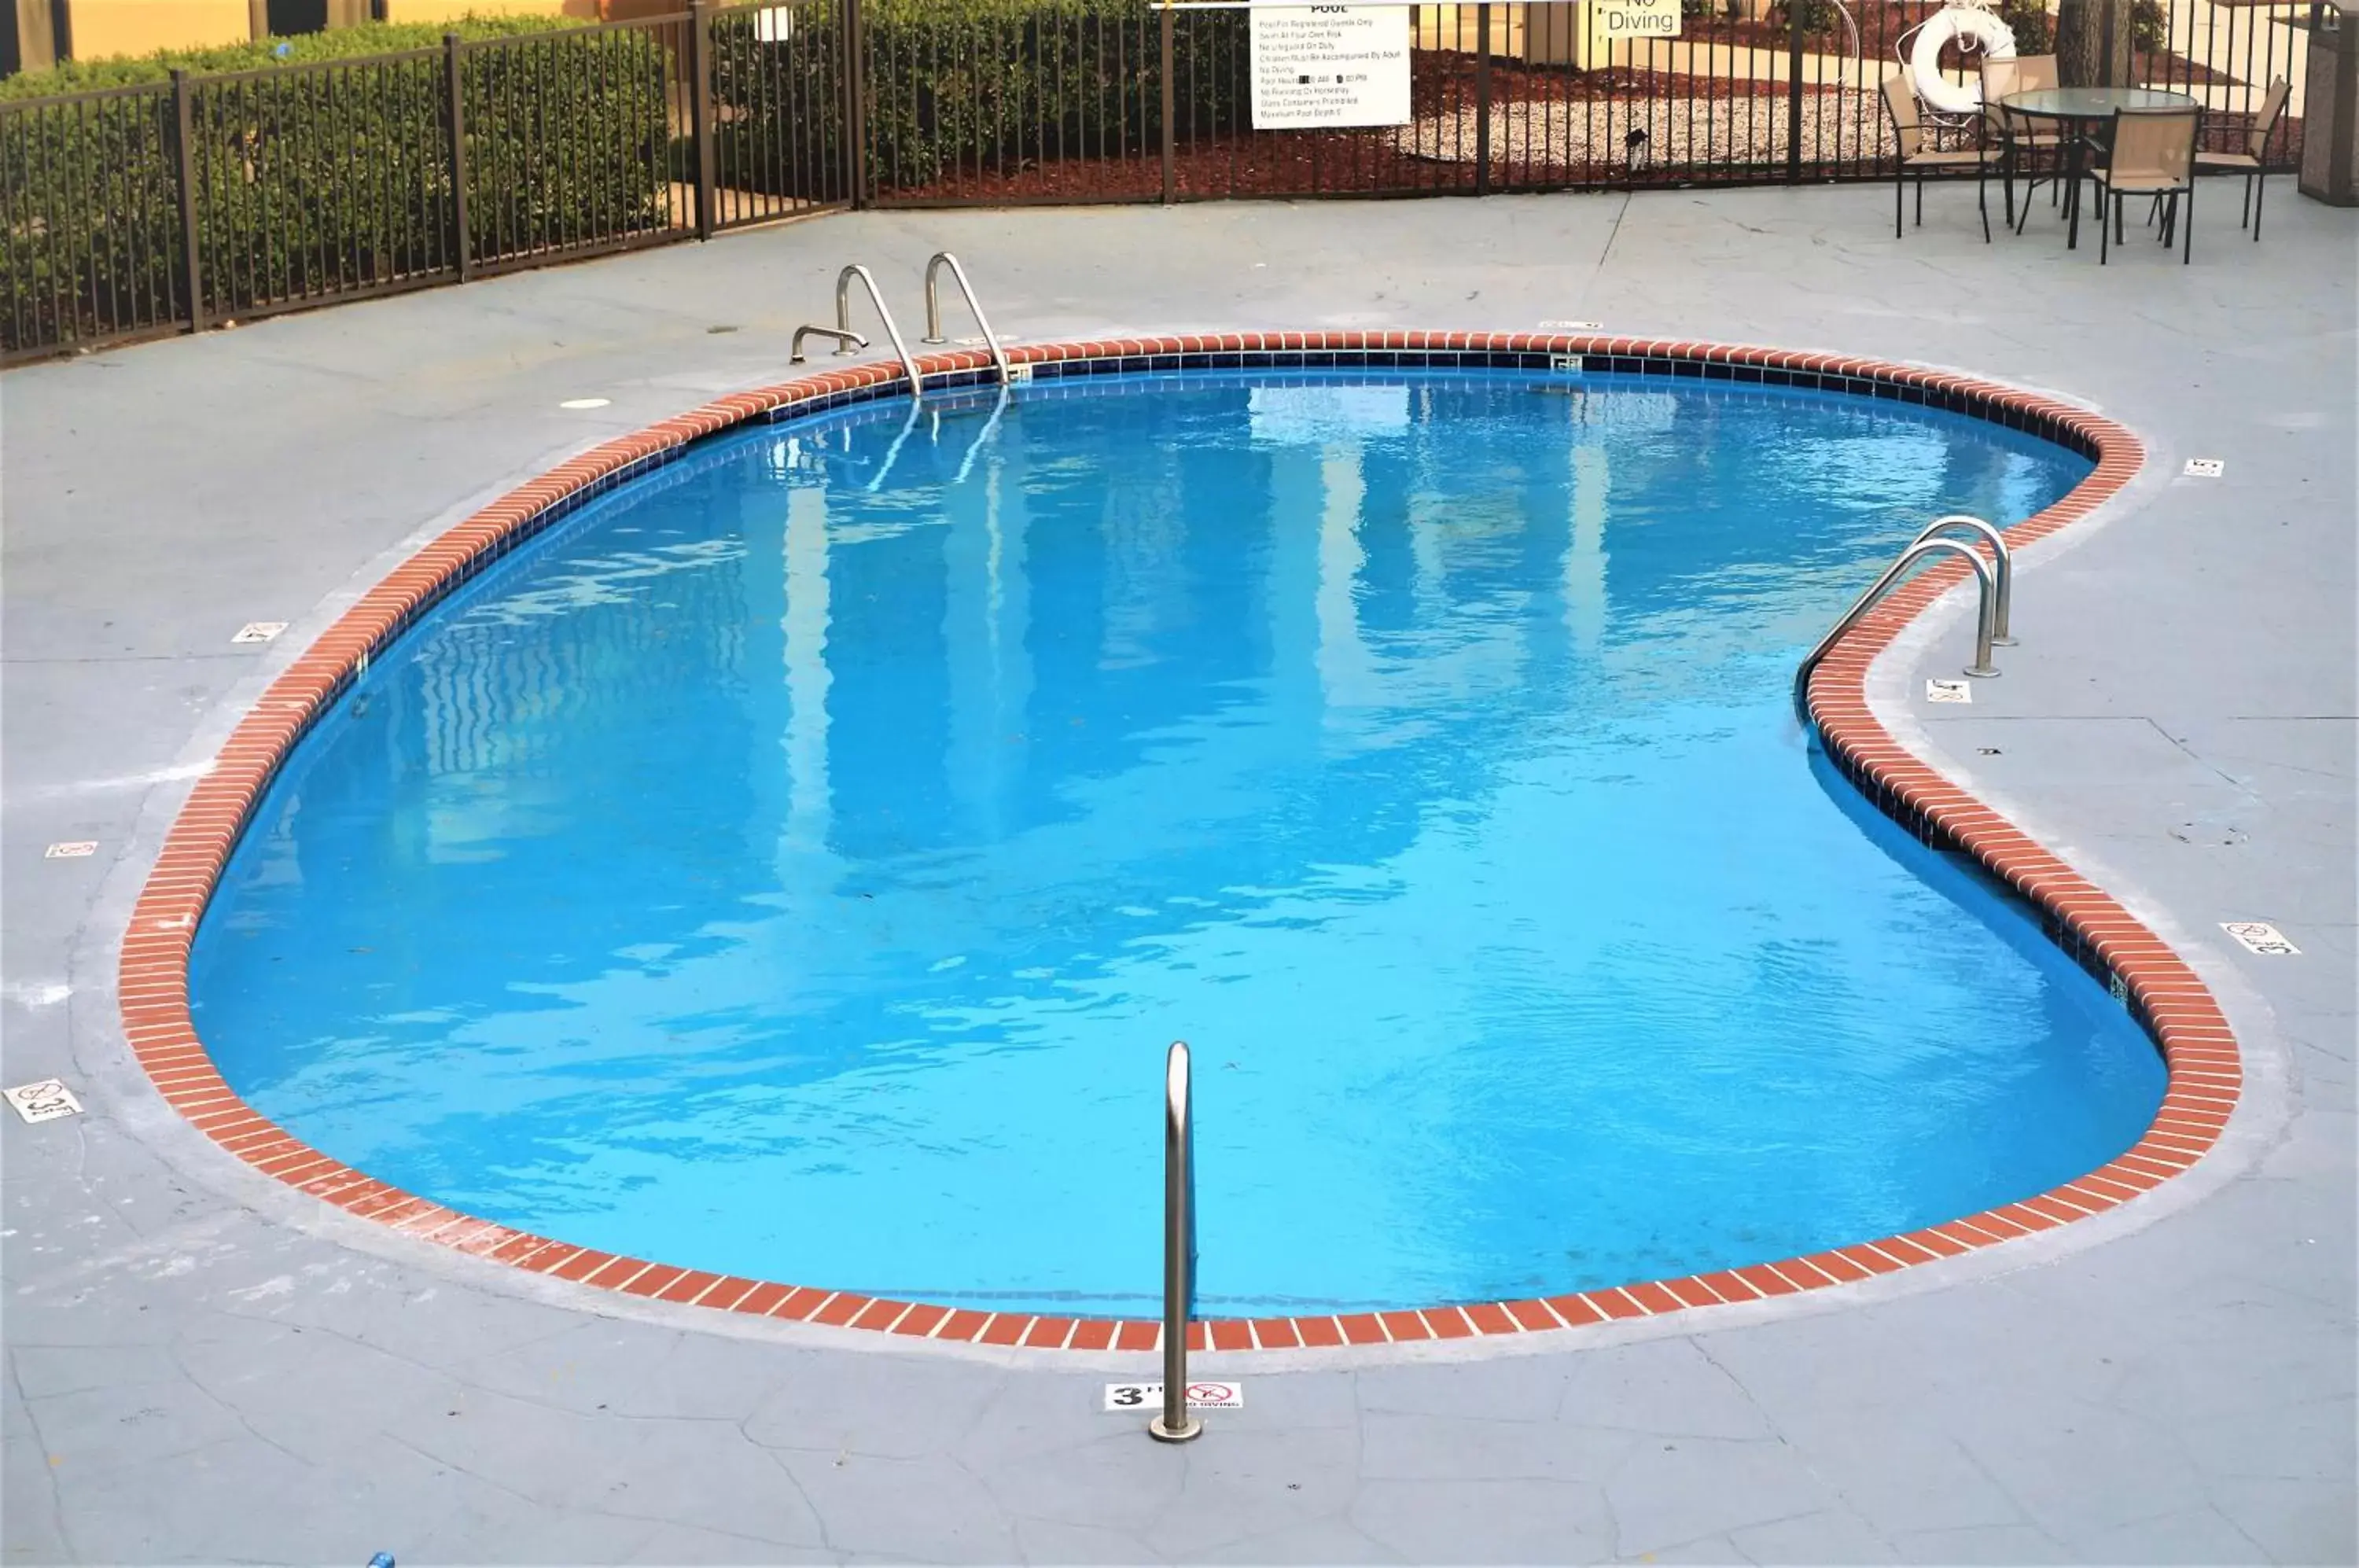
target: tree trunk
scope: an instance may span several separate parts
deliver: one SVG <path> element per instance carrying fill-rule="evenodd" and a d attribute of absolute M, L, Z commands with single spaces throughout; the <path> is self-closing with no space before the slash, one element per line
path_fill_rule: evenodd
<path fill-rule="evenodd" d="M 2060 0 L 2056 32 L 2060 80 L 2064 86 L 2111 86 L 2130 84 L 2131 0 Z"/>

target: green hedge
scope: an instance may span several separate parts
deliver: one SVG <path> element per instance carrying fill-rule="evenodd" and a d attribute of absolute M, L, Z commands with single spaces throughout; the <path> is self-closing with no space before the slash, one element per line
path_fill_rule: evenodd
<path fill-rule="evenodd" d="M 446 24 L 401 24 L 374 23 L 203 49 L 160 50 L 147 56 L 63 62 L 51 69 L 23 72 L 0 80 L 0 102 L 43 97 L 166 80 L 174 68 L 206 74 L 356 58 L 440 45 L 448 31 L 470 39 L 539 34 L 582 25 L 562 16 L 469 16 Z"/>
<path fill-rule="evenodd" d="M 1160 25 L 1151 0 L 866 0 L 862 8 L 866 63 L 866 154 L 871 184 L 877 192 L 917 190 L 963 174 L 1012 172 L 1072 157 L 1120 154 L 1153 158 L 1161 139 Z M 763 149 L 814 137 L 841 148 L 842 106 L 830 97 L 832 62 L 842 51 L 841 12 L 826 0 L 809 0 L 797 9 L 791 37 L 766 44 L 754 37 L 750 12 L 726 16 L 716 26 L 716 98 L 723 106 L 723 136 L 743 145 L 745 167 L 758 168 Z M 1248 30 L 1244 11 L 1194 11 L 1177 18 L 1174 47 L 1175 102 L 1181 137 L 1223 136 L 1246 128 Z M 841 174 L 816 169 L 794 193 L 831 199 L 841 192 L 810 187 L 820 180 L 841 183 Z"/>
<path fill-rule="evenodd" d="M 238 79 L 198 79 L 192 99 L 205 313 L 219 320 L 283 300 L 368 288 L 446 270 L 456 264 L 445 61 L 440 57 L 365 59 Z M 116 335 L 186 316 L 171 95 L 153 91 L 107 98 L 0 104 L 0 348 L 16 351 Z M 667 36 L 637 29 L 567 33 L 471 49 L 462 57 L 470 234 L 474 257 L 485 263 L 663 227 L 671 165 Z"/>
<path fill-rule="evenodd" d="M 716 15 L 712 28 L 716 170 L 720 185 L 826 202 L 846 200 L 843 79 L 845 38 L 836 0 L 809 0 L 792 10 L 793 22 L 785 36 L 766 42 L 756 35 L 756 11 L 734 10 Z"/>

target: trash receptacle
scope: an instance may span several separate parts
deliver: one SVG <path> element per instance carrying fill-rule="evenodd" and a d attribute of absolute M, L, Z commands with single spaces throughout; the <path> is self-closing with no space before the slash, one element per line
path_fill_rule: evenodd
<path fill-rule="evenodd" d="M 2359 163 L 2359 6 L 2320 0 L 2310 6 L 2310 35 L 2303 111 L 2303 145 L 2298 180 L 2299 193 L 2331 204 L 2344 206 L 2359 204 L 2359 191 L 2354 191 L 2354 165 Z"/>

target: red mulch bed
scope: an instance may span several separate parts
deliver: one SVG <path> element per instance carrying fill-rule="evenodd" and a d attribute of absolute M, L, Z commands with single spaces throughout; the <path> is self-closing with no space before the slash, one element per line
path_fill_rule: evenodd
<path fill-rule="evenodd" d="M 1412 195 L 1473 192 L 1476 176 L 1472 147 L 1425 146 L 1426 157 L 1400 148 L 1396 129 L 1216 133 L 1190 137 L 1183 128 L 1175 154 L 1174 190 L 1180 199 Z M 967 205 L 1158 201 L 1162 192 L 1161 161 L 1150 148 L 1124 158 L 1016 159 L 1007 166 L 968 171 L 926 185 L 879 192 L 882 204 Z M 1719 102 L 1786 95 L 1785 83 L 1617 69 L 1589 73 L 1493 60 L 1488 88 L 1495 105 L 1689 98 Z M 1700 171 L 1684 168 L 1629 169 L 1618 162 L 1573 166 L 1527 161 L 1521 147 L 1494 147 L 1494 190 L 1579 186 L 1657 187 L 1697 184 Z M 1413 56 L 1412 108 L 1419 120 L 1431 122 L 1474 104 L 1477 61 L 1473 54 L 1423 49 Z M 2244 117 L 2222 114 L 2206 124 L 2207 146 L 2242 146 Z M 1701 178 L 1715 184 L 1758 181 L 1759 172 L 1717 166 Z M 2289 119 L 2277 138 L 2287 158 L 2299 158 L 2300 125 Z M 1806 176 L 1817 180 L 1865 170 L 1806 165 Z M 1716 42 L 1732 28 L 1719 21 L 1709 29 Z"/>
<path fill-rule="evenodd" d="M 1465 194 L 1476 190 L 1474 165 L 1408 156 L 1353 133 L 1274 132 L 1205 140 L 1175 154 L 1175 195 L 1181 200 L 1237 198 L 1300 199 Z M 882 194 L 879 206 L 1045 204 L 1158 201 L 1162 190 L 1159 160 L 1095 162 L 1069 160 Z M 1634 174 L 1620 163 L 1571 166 L 1514 159 L 1503 148 L 1494 158 L 1494 191 L 1500 192 L 1578 187 L 1647 188 L 1712 183 L 1760 183 L 1762 174 L 1717 165 L 1700 181 L 1697 169 L 1642 168 Z M 1835 173 L 1805 166 L 1813 178 Z"/>
<path fill-rule="evenodd" d="M 1243 132 L 1190 136 L 1183 128 L 1175 149 L 1174 192 L 1180 199 L 1405 195 L 1472 192 L 1477 183 L 1470 128 L 1463 148 L 1444 138 L 1403 151 L 1397 129 Z M 1160 158 L 1151 150 L 1125 158 L 1021 159 L 1011 166 L 966 171 L 929 184 L 879 193 L 885 204 L 1076 203 L 1159 200 L 1162 189 Z M 1494 106 L 1671 98 L 1719 101 L 1786 96 L 1784 83 L 1615 70 L 1586 73 L 1493 61 L 1489 90 Z M 1497 146 L 1493 158 L 1494 189 L 1588 185 L 1662 186 L 1695 183 L 1695 170 L 1640 169 L 1635 175 L 1620 163 L 1569 166 L 1531 162 L 1521 147 Z M 1412 83 L 1412 111 L 1421 122 L 1446 118 L 1476 102 L 1474 57 L 1421 50 Z M 1733 183 L 1743 172 L 1721 167 L 1711 178 Z"/>

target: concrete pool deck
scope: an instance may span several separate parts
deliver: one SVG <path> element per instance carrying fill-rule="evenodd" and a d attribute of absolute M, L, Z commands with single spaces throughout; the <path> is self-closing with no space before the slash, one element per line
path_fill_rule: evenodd
<path fill-rule="evenodd" d="M 1875 191 L 1858 190 L 842 218 L 16 371 L 0 381 L 5 486 L 5 1080 L 65 1076 L 89 1114 L 6 1132 L 0 1326 L 6 1351 L 5 1560 L 519 1561 L 1080 1560 L 2350 1561 L 2354 1507 L 2354 229 L 2348 214 L 2285 200 L 2262 245 L 2206 224 L 2193 268 L 2136 244 L 2103 270 L 2045 226 L 1984 248 L 1962 191 L 1935 191 L 1926 227 L 1893 243 Z M 2105 515 L 2024 556 L 2015 648 L 1971 707 L 1930 709 L 1907 695 L 1960 663 L 1954 624 L 1896 648 L 1870 686 L 1888 725 L 2133 907 L 2212 984 L 2244 1044 L 2248 1089 L 2227 1138 L 2193 1173 L 2066 1233 L 1785 1303 L 1535 1339 L 1511 1357 L 1431 1348 L 1203 1360 L 1248 1376 L 1250 1406 L 1180 1452 L 1096 1410 L 1106 1361 L 985 1350 L 913 1356 L 860 1336 L 630 1305 L 406 1241 L 256 1177 L 179 1121 L 129 1062 L 111 993 L 122 922 L 174 806 L 259 685 L 406 550 L 497 493 L 603 439 L 781 374 L 786 334 L 824 310 L 835 264 L 868 260 L 911 321 L 918 264 L 941 245 L 960 251 L 1003 329 L 1031 340 L 1165 329 L 1395 325 L 1520 329 L 1551 321 L 1930 362 L 2089 403 L 2140 434 L 2149 463 Z M 2292 959 L 2247 955 L 2217 922 L 2272 920 L 2304 950 Z M 294 623 L 277 644 L 233 648 L 229 634 L 255 619 Z M 2225 459 L 2220 480 L 2178 478 L 2190 455 Z M 44 860 L 60 840 L 97 840 L 90 858 Z"/>

